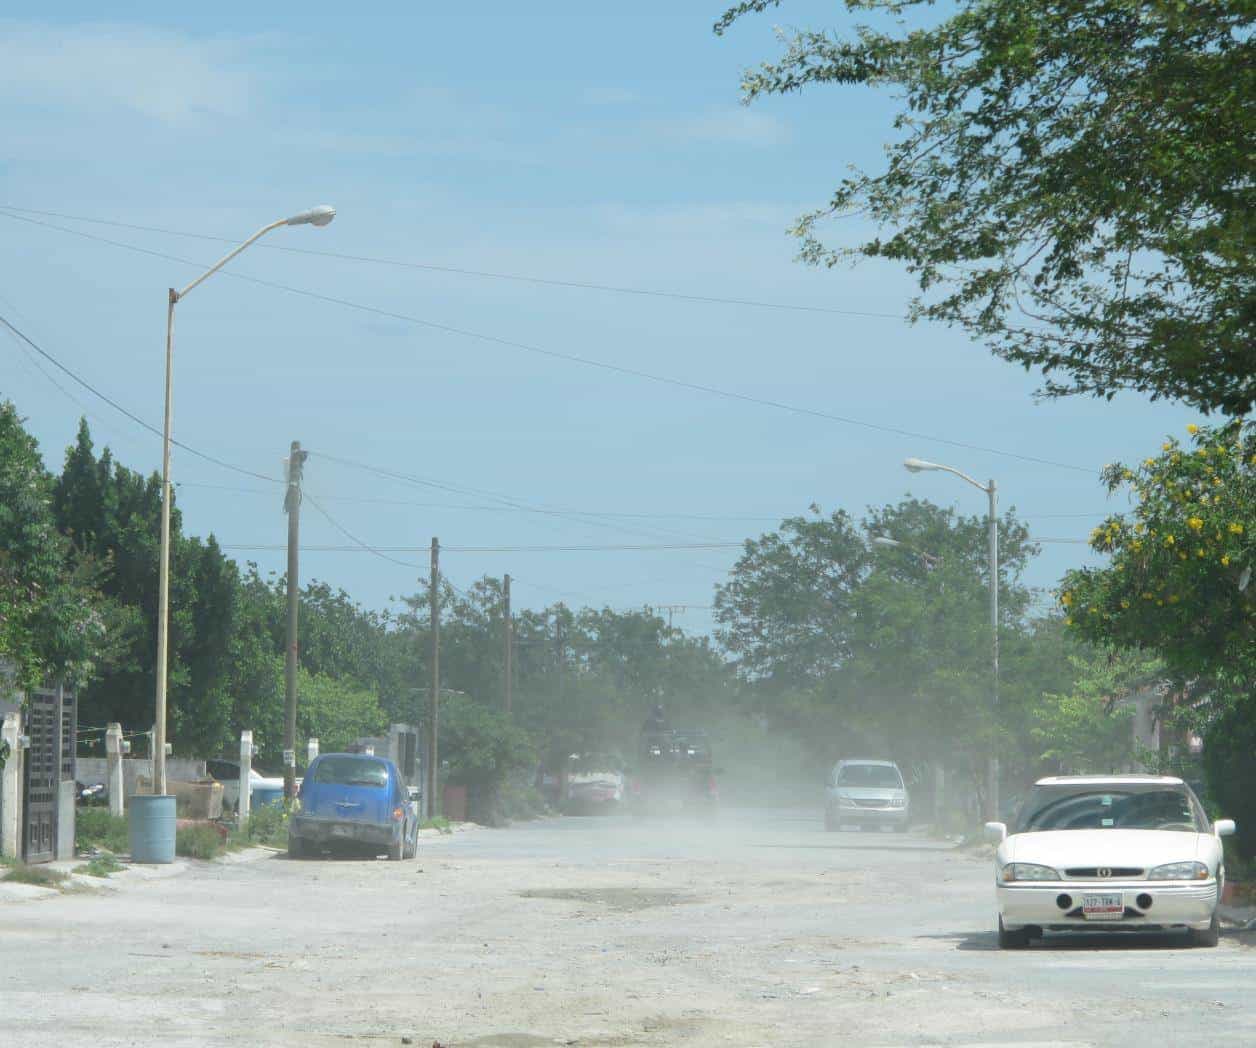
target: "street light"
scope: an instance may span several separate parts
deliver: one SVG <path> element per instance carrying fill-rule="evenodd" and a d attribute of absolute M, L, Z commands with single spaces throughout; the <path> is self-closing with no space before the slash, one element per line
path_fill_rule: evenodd
<path fill-rule="evenodd" d="M 989 501 L 989 556 L 990 614 L 992 637 L 992 712 L 997 721 L 999 706 L 999 653 L 998 590 L 999 586 L 998 563 L 997 488 L 996 483 L 992 478 L 987 485 L 952 467 L 916 458 L 907 458 L 902 465 L 911 472 L 940 471 L 951 473 L 987 494 Z M 987 798 L 988 816 L 992 821 L 999 818 L 998 778 L 998 761 L 997 754 L 992 747 L 987 766 Z"/>
<path fill-rule="evenodd" d="M 930 554 L 911 545 L 882 535 L 873 535 L 870 541 L 873 546 L 885 549 L 903 549 L 915 554 L 920 558 L 927 568 L 932 568 L 942 561 L 940 557 Z"/>
<path fill-rule="evenodd" d="M 172 375 L 174 307 L 183 297 L 264 235 L 282 226 L 309 225 L 320 227 L 330 224 L 336 213 L 333 207 L 321 205 L 266 225 L 181 290 L 169 289 L 165 371 L 165 400 L 163 429 L 162 492 L 160 535 L 158 633 L 156 677 L 156 712 L 153 754 L 153 788 L 156 795 L 166 795 L 166 723 L 169 609 L 170 499 L 170 459 L 172 418 Z"/>

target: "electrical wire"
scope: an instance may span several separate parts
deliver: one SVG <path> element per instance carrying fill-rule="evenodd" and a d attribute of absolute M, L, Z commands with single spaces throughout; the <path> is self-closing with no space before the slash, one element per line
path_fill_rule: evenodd
<path fill-rule="evenodd" d="M 457 336 L 667 386 L 888 434 L 1006 458 L 1095 475 L 1096 469 L 950 439 L 853 418 L 789 403 L 659 374 L 437 322 L 411 315 L 367 305 L 342 298 L 245 275 L 228 269 L 223 275 L 264 287 Z M 131 251 L 194 267 L 203 267 L 203 263 L 0 210 L 1 216 Z"/>
<path fill-rule="evenodd" d="M 312 497 L 302 492 L 302 501 L 307 501 L 339 531 L 354 543 L 354 547 L 338 547 L 342 550 L 362 550 L 397 565 L 419 569 L 421 565 L 413 562 L 403 561 L 388 555 L 385 551 L 369 545 L 345 528 Z M 266 547 L 253 547 L 239 546 L 234 548 L 243 550 L 248 549 L 286 549 L 286 546 Z M 322 548 L 315 546 L 301 546 L 302 550 L 316 551 Z M 411 552 L 411 548 L 398 551 Z"/>
<path fill-rule="evenodd" d="M 901 314 L 695 294 L 629 287 L 488 271 L 271 244 L 260 245 L 269 250 L 391 267 L 524 283 L 535 285 L 595 291 L 712 304 L 798 312 L 894 320 L 907 322 L 909 318 Z M 37 215 L 145 232 L 225 243 L 237 243 L 233 239 L 224 237 L 7 205 L 0 205 L 0 209 L 25 215 Z"/>
<path fill-rule="evenodd" d="M 0 314 L 0 322 L 9 332 L 51 363 L 70 378 L 92 394 L 138 425 L 159 437 L 163 437 L 163 432 L 117 402 L 80 376 L 35 342 L 4 316 Z M 275 479 L 233 464 L 201 451 L 172 437 L 171 444 L 193 455 L 218 466 L 249 477 L 273 483 L 283 483 Z"/>

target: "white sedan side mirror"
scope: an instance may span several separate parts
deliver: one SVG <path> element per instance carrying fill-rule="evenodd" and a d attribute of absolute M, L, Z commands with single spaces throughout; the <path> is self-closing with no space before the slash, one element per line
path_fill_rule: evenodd
<path fill-rule="evenodd" d="M 1007 827 L 1005 823 L 1001 822 L 987 822 L 984 826 L 986 839 L 991 843 L 996 844 L 1002 843 L 1007 838 Z"/>
<path fill-rule="evenodd" d="M 1217 837 L 1232 836 L 1236 831 L 1236 825 L 1234 820 L 1230 819 L 1220 819 L 1215 822 L 1214 827 L 1214 832 Z"/>

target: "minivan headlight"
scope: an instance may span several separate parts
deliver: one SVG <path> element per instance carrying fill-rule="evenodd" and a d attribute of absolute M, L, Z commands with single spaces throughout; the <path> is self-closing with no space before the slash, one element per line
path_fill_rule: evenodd
<path fill-rule="evenodd" d="M 1014 862 L 1007 864 L 1002 868 L 1001 875 L 1002 880 L 1006 883 L 1022 881 L 1057 881 L 1061 880 L 1059 873 L 1053 868 L 1044 865 Z"/>
<path fill-rule="evenodd" d="M 1205 864 L 1195 861 L 1189 861 L 1162 865 L 1154 868 L 1148 873 L 1148 878 L 1154 880 L 1207 880 L 1211 873 Z"/>

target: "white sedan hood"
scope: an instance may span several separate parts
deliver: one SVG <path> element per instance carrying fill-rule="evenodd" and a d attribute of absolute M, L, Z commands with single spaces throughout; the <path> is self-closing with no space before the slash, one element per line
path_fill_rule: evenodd
<path fill-rule="evenodd" d="M 1086 829 L 1021 833 L 1009 836 L 998 849 L 1001 862 L 1025 862 L 1061 869 L 1074 867 L 1135 867 L 1147 869 L 1163 864 L 1196 860 L 1207 861 L 1206 850 L 1210 835 L 1197 832 L 1123 829 Z"/>

